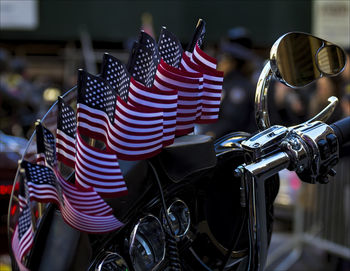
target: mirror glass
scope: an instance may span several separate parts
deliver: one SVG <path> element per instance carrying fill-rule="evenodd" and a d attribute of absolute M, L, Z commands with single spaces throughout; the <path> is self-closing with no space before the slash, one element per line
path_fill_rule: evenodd
<path fill-rule="evenodd" d="M 318 67 L 319 70 L 323 73 L 327 75 L 334 75 L 340 73 L 344 67 L 345 63 L 345 58 L 343 52 L 338 46 L 331 45 L 327 45 L 323 47 L 322 47 L 317 54 L 317 59 L 316 63 Z"/>
<path fill-rule="evenodd" d="M 320 39 L 308 34 L 295 32 L 297 33 L 289 33 L 283 36 L 276 42 L 271 51 L 271 65 L 277 77 L 278 77 L 288 85 L 292 87 L 302 87 L 312 82 L 322 76 L 332 76 L 338 74 L 343 70 L 345 63 L 345 54 L 341 48 L 324 40 Z"/>

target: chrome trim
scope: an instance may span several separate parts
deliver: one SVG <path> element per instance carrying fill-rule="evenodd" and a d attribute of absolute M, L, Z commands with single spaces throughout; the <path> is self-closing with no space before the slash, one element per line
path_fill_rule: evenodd
<path fill-rule="evenodd" d="M 205 221 L 201 221 L 198 225 L 198 231 L 199 233 L 203 233 L 207 235 L 212 243 L 221 253 L 225 255 L 228 251 L 228 249 L 221 244 L 215 237 L 211 231 L 209 227 L 208 222 L 204 220 Z M 247 249 L 245 248 L 241 250 L 235 250 L 231 252 L 231 257 L 234 258 L 234 259 L 243 257 L 247 255 Z"/>
<path fill-rule="evenodd" d="M 188 223 L 188 224 L 184 232 L 185 233 L 183 233 L 179 235 L 175 235 L 174 233 L 174 237 L 178 238 L 182 238 L 183 237 L 187 234 L 190 227 L 191 221 L 190 213 L 189 208 L 186 203 L 182 200 L 177 198 L 177 199 L 174 200 L 170 205 L 167 210 L 168 217 L 171 209 L 171 207 L 172 207 L 178 202 L 182 203 L 184 206 L 184 208 L 187 208 L 189 216 Z M 164 214 L 162 211 L 163 215 L 164 217 Z"/>
<path fill-rule="evenodd" d="M 157 217 L 151 214 L 147 214 L 147 215 L 139 219 L 135 226 L 134 227 L 130 235 L 129 242 L 129 255 L 131 260 L 132 256 L 131 249 L 133 246 L 136 239 L 136 235 L 139 227 L 144 220 L 148 218 L 151 218 L 156 220 L 156 223 L 158 223 L 160 228 L 160 233 L 158 234 L 161 234 L 164 241 L 163 255 L 161 259 L 151 270 L 156 270 L 161 263 L 162 263 L 165 258 L 166 248 L 165 238 L 165 234 L 161 223 Z"/>
<path fill-rule="evenodd" d="M 103 266 L 108 259 L 108 257 L 114 256 L 115 257 L 120 259 L 116 259 L 113 261 L 119 261 L 121 262 L 117 264 L 119 265 L 120 264 L 124 266 L 120 266 L 126 268 L 125 270 L 129 270 L 129 268 L 126 262 L 123 258 L 123 257 L 119 255 L 120 254 L 114 252 L 106 251 L 104 256 L 103 258 L 97 266 L 96 264 L 95 271 L 103 271 Z"/>
<path fill-rule="evenodd" d="M 270 83 L 273 73 L 272 71 L 270 62 L 267 62 L 264 67 L 259 77 L 259 78 L 256 89 L 255 96 L 255 117 L 257 126 L 260 131 L 268 128 L 271 126 L 269 117 L 268 112 L 268 101 L 267 96 Z"/>

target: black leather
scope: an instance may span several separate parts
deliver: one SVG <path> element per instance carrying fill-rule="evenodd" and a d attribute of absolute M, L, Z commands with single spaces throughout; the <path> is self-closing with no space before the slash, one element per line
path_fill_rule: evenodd
<path fill-rule="evenodd" d="M 119 164 L 123 175 L 123 177 L 128 189 L 128 193 L 127 195 L 115 198 L 103 198 L 113 209 L 113 214 L 120 219 L 125 216 L 128 212 L 129 208 L 140 196 L 146 189 L 146 181 L 148 170 L 148 164 L 146 160 L 135 161 L 131 161 L 119 160 Z"/>
<path fill-rule="evenodd" d="M 164 148 L 162 152 L 158 156 L 160 163 L 166 174 L 173 182 L 177 183 L 183 180 L 188 176 L 194 173 L 210 168 L 215 167 L 217 161 L 214 146 L 213 140 L 210 136 L 204 135 L 187 135 L 175 139 L 173 144 Z"/>

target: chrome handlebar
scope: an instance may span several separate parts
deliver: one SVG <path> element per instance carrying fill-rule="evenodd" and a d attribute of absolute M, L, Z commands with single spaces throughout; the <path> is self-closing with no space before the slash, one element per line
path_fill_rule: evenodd
<path fill-rule="evenodd" d="M 236 175 L 241 177 L 241 188 L 244 192 L 241 201 L 242 207 L 247 207 L 248 217 L 248 228 L 250 244 L 249 265 L 249 270 L 263 270 L 267 255 L 267 233 L 265 191 L 265 180 L 270 177 L 276 174 L 283 169 L 287 168 L 296 172 L 303 181 L 311 183 L 328 183 L 328 175 L 334 175 L 335 171 L 331 168 L 339 161 L 339 146 L 337 137 L 331 126 L 319 121 L 307 122 L 298 126 L 288 128 L 281 126 L 273 126 L 242 142 L 242 146 L 246 152 L 246 161 L 252 161 L 238 167 L 235 171 Z"/>

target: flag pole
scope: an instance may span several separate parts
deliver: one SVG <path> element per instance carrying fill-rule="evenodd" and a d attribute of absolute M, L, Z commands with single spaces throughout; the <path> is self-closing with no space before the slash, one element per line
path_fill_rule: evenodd
<path fill-rule="evenodd" d="M 38 202 L 37 204 L 38 208 L 38 218 L 41 218 L 43 214 L 43 210 L 44 208 L 43 203 Z M 41 125 L 41 119 L 37 119 L 35 123 L 35 128 L 37 128 L 37 126 Z M 21 175 L 22 173 L 22 179 L 24 176 L 24 170 L 22 167 L 20 170 Z M 35 220 L 34 220 L 35 218 L 35 214 L 33 219 L 33 215 L 32 214 L 32 219 L 33 225 L 36 225 Z M 22 162 L 21 160 L 20 162 Z"/>
<path fill-rule="evenodd" d="M 195 47 L 196 43 L 200 36 L 202 32 L 205 25 L 205 21 L 204 20 L 200 18 L 197 23 L 195 31 L 191 41 L 188 46 L 186 50 L 192 53 Z"/>

